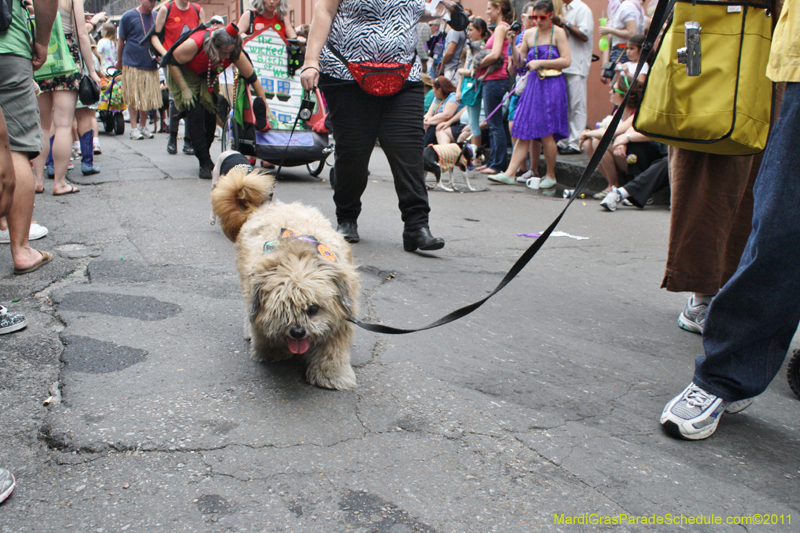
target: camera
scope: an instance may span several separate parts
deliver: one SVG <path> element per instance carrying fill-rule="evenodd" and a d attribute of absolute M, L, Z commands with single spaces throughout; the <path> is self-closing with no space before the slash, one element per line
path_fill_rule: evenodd
<path fill-rule="evenodd" d="M 315 101 L 307 97 L 304 97 L 301 102 L 299 112 L 299 116 L 302 120 L 306 121 L 310 119 L 313 113 L 314 108 L 316 104 Z"/>
<path fill-rule="evenodd" d="M 510 26 L 509 31 L 519 34 L 522 30 L 522 26 L 520 21 L 516 21 Z"/>
<path fill-rule="evenodd" d="M 700 34 L 702 29 L 696 21 L 685 22 L 685 47 L 677 49 L 677 59 L 679 63 L 686 65 L 686 72 L 688 76 L 698 76 L 701 72 L 701 53 Z"/>

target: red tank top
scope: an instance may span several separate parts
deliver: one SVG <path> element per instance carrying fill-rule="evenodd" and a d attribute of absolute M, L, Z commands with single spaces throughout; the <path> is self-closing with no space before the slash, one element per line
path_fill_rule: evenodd
<path fill-rule="evenodd" d="M 198 47 L 198 51 L 194 58 L 183 65 L 185 67 L 199 76 L 205 76 L 209 69 L 210 68 L 209 59 L 203 48 L 203 42 L 206 31 L 198 31 L 188 38 L 194 40 Z M 219 71 L 226 69 L 231 63 L 230 58 L 224 58 L 216 68 Z"/>
<path fill-rule="evenodd" d="M 163 44 L 165 49 L 169 49 L 180 37 L 184 33 L 199 26 L 200 22 L 199 14 L 200 6 L 195 3 L 191 3 L 185 11 L 181 11 L 173 1 L 169 6 L 163 6 L 162 9 L 169 9 L 164 26 L 164 40 Z"/>
<path fill-rule="evenodd" d="M 250 34 L 260 31 L 271 26 L 286 41 L 286 28 L 278 13 L 277 9 L 271 18 L 268 18 L 261 14 L 256 15 L 255 19 L 252 19 L 253 14 L 255 11 L 251 10 L 251 21 L 250 28 L 246 29 L 247 33 Z"/>

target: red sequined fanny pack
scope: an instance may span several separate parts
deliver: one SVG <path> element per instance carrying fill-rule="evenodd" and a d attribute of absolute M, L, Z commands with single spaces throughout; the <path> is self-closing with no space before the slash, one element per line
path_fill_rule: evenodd
<path fill-rule="evenodd" d="M 379 96 L 391 96 L 399 92 L 407 80 L 416 58 L 416 51 L 411 62 L 406 64 L 402 63 L 355 62 L 348 62 L 328 41 L 327 46 L 336 57 L 347 67 L 354 79 L 362 89 L 370 95 Z"/>

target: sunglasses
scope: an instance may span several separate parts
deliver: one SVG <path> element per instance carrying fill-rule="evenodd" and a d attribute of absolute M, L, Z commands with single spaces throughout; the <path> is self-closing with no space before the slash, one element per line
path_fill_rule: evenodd
<path fill-rule="evenodd" d="M 527 15 L 523 14 L 522 17 L 528 18 L 532 20 L 533 21 L 539 21 L 539 20 L 543 21 L 550 17 L 553 13 L 548 13 L 544 15 Z"/>

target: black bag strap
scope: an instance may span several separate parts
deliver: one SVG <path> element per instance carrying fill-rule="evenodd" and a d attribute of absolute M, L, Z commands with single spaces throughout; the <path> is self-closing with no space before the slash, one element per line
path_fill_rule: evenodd
<path fill-rule="evenodd" d="M 517 276 L 543 246 L 572 204 L 586 186 L 592 174 L 597 167 L 611 142 L 614 133 L 624 112 L 630 93 L 630 88 L 624 96 L 623 100 L 608 126 L 606 131 L 576 186 L 574 192 L 561 212 L 546 229 L 519 258 L 494 289 L 483 299 L 458 309 L 423 327 L 412 329 L 397 328 L 380 324 L 366 323 L 353 318 L 348 318 L 349 321 L 368 331 L 387 334 L 404 334 L 427 330 L 447 324 L 465 316 L 476 310 L 501 290 Z M 638 76 L 658 35 L 667 13 L 667 8 L 672 6 L 675 0 L 659 0 L 653 18 L 652 22 L 642 47 L 634 78 Z"/>
<path fill-rule="evenodd" d="M 250 11 L 249 9 L 250 16 L 250 20 L 249 22 L 247 34 L 250 35 L 253 33 L 254 29 L 254 24 L 257 13 L 255 9 L 251 9 Z"/>
<path fill-rule="evenodd" d="M 200 31 L 205 31 L 209 28 L 202 22 L 199 26 L 181 35 L 162 58 L 159 67 L 164 68 L 171 64 L 174 65 L 179 65 L 174 59 L 173 54 L 175 49 L 196 33 Z"/>
<path fill-rule="evenodd" d="M 325 42 L 325 45 L 339 61 L 341 61 L 344 66 L 347 67 L 349 63 L 347 59 L 335 48 L 329 39 Z M 417 53 L 415 48 L 412 58 L 410 62 L 413 65 L 416 61 Z"/>

